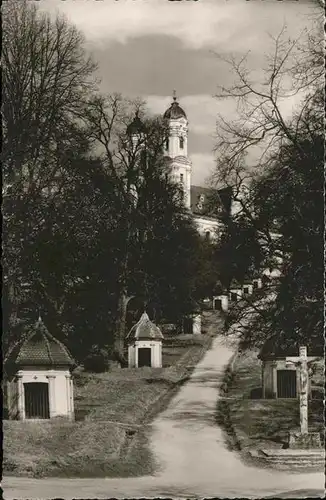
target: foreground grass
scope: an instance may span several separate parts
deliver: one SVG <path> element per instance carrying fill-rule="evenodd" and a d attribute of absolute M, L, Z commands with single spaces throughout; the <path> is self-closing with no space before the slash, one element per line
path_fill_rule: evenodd
<path fill-rule="evenodd" d="M 4 450 L 3 471 L 5 475 L 40 477 L 123 477 L 149 474 L 153 472 L 155 465 L 147 444 L 146 425 L 156 414 L 164 408 L 183 382 L 187 380 L 192 369 L 210 345 L 212 339 L 209 335 L 197 336 L 182 336 L 168 339 L 163 349 L 163 369 L 120 369 L 100 374 L 88 373 L 77 371 L 74 376 L 76 422 L 68 422 L 59 418 L 48 421 L 37 422 L 29 421 L 4 421 Z"/>
<path fill-rule="evenodd" d="M 217 421 L 226 428 L 230 448 L 244 450 L 262 448 L 279 448 L 286 445 L 289 431 L 300 428 L 299 403 L 298 399 L 250 399 L 251 394 L 261 386 L 261 367 L 258 361 L 256 352 L 246 352 L 239 355 L 235 361 L 232 374 L 227 374 L 225 386 L 225 398 L 219 401 L 217 409 Z M 308 407 L 309 411 L 309 430 L 323 433 L 324 429 L 323 414 L 323 402 L 319 400 L 311 400 Z"/>

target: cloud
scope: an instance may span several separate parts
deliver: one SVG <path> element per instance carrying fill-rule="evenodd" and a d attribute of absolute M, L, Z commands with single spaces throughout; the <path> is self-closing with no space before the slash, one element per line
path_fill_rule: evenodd
<path fill-rule="evenodd" d="M 232 35 L 226 25 L 230 26 L 230 21 L 239 7 L 235 1 L 231 6 L 229 2 L 220 3 L 217 8 L 216 3 L 207 1 L 195 2 L 177 2 L 173 3 L 163 0 L 147 0 L 139 1 L 125 0 L 113 2 L 112 0 L 101 1 L 89 0 L 83 0 L 64 2 L 56 0 L 51 0 L 51 4 L 44 2 L 42 7 L 53 12 L 58 8 L 70 18 L 85 34 L 87 38 L 107 43 L 111 41 L 127 42 L 129 38 L 140 37 L 146 35 L 169 35 L 177 37 L 190 47 L 195 48 L 213 44 L 218 33 L 220 38 L 228 38 Z"/>
<path fill-rule="evenodd" d="M 149 112 L 156 114 L 162 114 L 172 101 L 168 94 L 175 88 L 180 92 L 180 104 L 186 111 L 189 121 L 189 154 L 193 161 L 193 182 L 201 185 L 214 166 L 213 148 L 215 143 L 216 122 L 219 112 L 228 120 L 236 117 L 235 102 L 228 100 L 221 101 L 213 98 L 217 85 L 231 86 L 235 77 L 215 55 L 228 56 L 232 54 L 238 59 L 250 51 L 249 68 L 257 72 L 256 82 L 262 77 L 265 53 L 271 53 L 273 41 L 269 35 L 278 36 L 284 24 L 288 24 L 288 35 L 295 38 L 312 20 L 309 16 L 313 9 L 308 1 L 294 2 L 290 1 L 278 2 L 271 0 L 247 2 L 243 0 L 208 0 L 171 2 L 167 0 L 43 0 L 37 3 L 40 8 L 53 14 L 57 11 L 61 12 L 84 33 L 87 41 L 87 50 L 91 51 L 99 64 L 99 75 L 102 79 L 101 90 L 106 93 L 119 92 L 132 98 L 138 96 L 147 101 Z M 295 97 L 282 103 L 282 111 L 289 117 L 299 99 Z"/>
<path fill-rule="evenodd" d="M 132 38 L 153 35 L 166 35 L 178 38 L 184 45 L 193 49 L 199 49 L 203 47 L 217 47 L 223 51 L 239 51 L 248 46 L 260 52 L 262 43 L 262 35 L 268 31 L 277 33 L 284 23 L 286 15 L 291 16 L 299 26 L 304 22 L 299 15 L 308 10 L 305 2 L 296 3 L 294 10 L 292 2 L 283 2 L 283 6 L 273 0 L 262 2 L 246 2 L 242 0 L 223 1 L 211 0 L 172 2 L 165 0 L 122 0 L 118 1 L 110 0 L 72 0 L 68 1 L 56 0 L 44 0 L 39 3 L 43 9 L 54 13 L 58 8 L 63 13 L 80 29 L 85 33 L 87 39 L 106 45 L 115 41 L 126 43 Z"/>
<path fill-rule="evenodd" d="M 215 159 L 213 154 L 200 154 L 196 153 L 190 155 L 190 160 L 191 158 L 193 168 L 192 169 L 192 184 L 195 185 L 203 186 L 203 187 L 207 186 L 209 182 L 209 178 L 215 166 Z"/>

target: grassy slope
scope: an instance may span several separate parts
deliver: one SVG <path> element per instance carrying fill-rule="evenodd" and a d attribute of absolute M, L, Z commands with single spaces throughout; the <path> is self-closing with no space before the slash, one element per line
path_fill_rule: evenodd
<path fill-rule="evenodd" d="M 168 339 L 163 350 L 163 369 L 122 369 L 100 374 L 90 374 L 79 372 L 75 374 L 75 406 L 77 421 L 70 423 L 59 418 L 52 421 L 34 422 L 4 421 L 4 457 L 3 468 L 4 474 L 39 477 L 46 476 L 88 477 L 141 475 L 152 472 L 154 464 L 146 443 L 144 424 L 166 405 L 169 400 L 183 381 L 187 379 L 189 368 L 197 363 L 212 340 L 209 334 L 197 337 L 189 336 Z M 136 435 L 130 436 L 130 431 L 136 430 Z"/>
<path fill-rule="evenodd" d="M 233 367 L 234 378 L 229 382 L 227 398 L 229 417 L 229 437 L 232 433 L 231 427 L 235 434 L 236 440 L 240 448 L 245 451 L 250 448 L 273 447 L 282 447 L 286 443 L 289 430 L 298 428 L 300 424 L 299 415 L 299 405 L 298 400 L 282 399 L 274 400 L 250 399 L 251 390 L 261 387 L 261 368 L 255 352 L 247 352 L 238 356 Z M 309 429 L 323 432 L 323 408 L 322 401 L 312 400 L 309 405 Z M 218 413 L 222 410 L 223 404 L 222 399 Z"/>

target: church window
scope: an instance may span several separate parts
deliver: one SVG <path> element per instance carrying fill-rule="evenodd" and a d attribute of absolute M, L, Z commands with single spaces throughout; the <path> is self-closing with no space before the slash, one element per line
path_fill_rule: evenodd
<path fill-rule="evenodd" d="M 210 241 L 211 235 L 210 231 L 206 231 L 205 236 L 206 241 Z"/>
<path fill-rule="evenodd" d="M 165 143 L 165 147 L 167 151 L 169 148 L 169 138 L 166 138 Z"/>
<path fill-rule="evenodd" d="M 180 150 L 181 149 L 185 148 L 184 147 L 184 138 L 181 136 L 179 139 Z"/>
<path fill-rule="evenodd" d="M 184 182 L 184 176 L 181 172 L 180 177 L 180 183 L 183 184 Z"/>

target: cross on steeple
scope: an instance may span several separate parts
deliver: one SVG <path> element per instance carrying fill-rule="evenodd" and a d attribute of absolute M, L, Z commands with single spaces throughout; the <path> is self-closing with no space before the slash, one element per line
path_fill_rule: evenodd
<path fill-rule="evenodd" d="M 173 99 L 175 103 L 177 99 L 176 93 L 176 90 L 173 90 Z"/>

